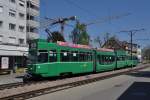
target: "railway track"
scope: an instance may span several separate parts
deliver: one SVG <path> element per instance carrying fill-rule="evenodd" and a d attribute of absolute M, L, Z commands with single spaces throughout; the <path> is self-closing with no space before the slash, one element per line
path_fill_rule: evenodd
<path fill-rule="evenodd" d="M 0 91 L 7 89 L 10 89 L 19 87 L 28 86 L 34 84 L 39 84 L 51 81 L 49 80 L 50 81 L 46 80 L 42 80 L 44 81 L 31 81 L 27 83 L 22 82 L 18 82 L 14 83 L 4 84 L 0 85 Z"/>
<path fill-rule="evenodd" d="M 4 84 L 0 85 L 0 91 L 4 90 L 5 89 L 9 89 L 13 88 L 24 85 L 24 83 L 22 82 L 18 82 L 14 83 Z"/>
<path fill-rule="evenodd" d="M 131 69 L 124 71 L 112 74 L 110 74 L 103 76 L 99 77 L 91 78 L 88 79 L 88 78 L 85 80 L 77 81 L 69 83 L 59 85 L 51 87 L 44 88 L 32 91 L 27 92 L 14 95 L 13 95 L 6 97 L 0 98 L 0 100 L 23 100 L 31 98 L 42 95 L 55 92 L 58 91 L 59 91 L 70 88 L 79 86 L 87 84 L 101 80 L 108 78 L 109 78 L 120 75 L 129 73 L 131 72 L 140 70 L 149 67 L 147 66 L 143 66 L 145 67 L 140 67 L 135 69 Z"/>

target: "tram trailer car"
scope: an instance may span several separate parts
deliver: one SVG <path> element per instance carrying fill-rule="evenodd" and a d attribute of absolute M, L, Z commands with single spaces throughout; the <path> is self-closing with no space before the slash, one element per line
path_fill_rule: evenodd
<path fill-rule="evenodd" d="M 138 58 L 136 57 L 138 56 L 133 56 L 132 60 L 131 60 L 133 63 L 134 68 L 135 67 L 135 65 L 136 67 L 139 62 Z"/>
<path fill-rule="evenodd" d="M 116 67 L 115 52 L 113 50 L 109 49 L 101 49 L 103 48 L 95 50 L 96 54 L 94 56 L 96 60 L 95 63 L 96 63 L 95 68 L 96 66 L 96 72 L 106 71 L 110 70 L 114 70 Z"/>
<path fill-rule="evenodd" d="M 131 67 L 129 66 L 134 67 L 139 63 L 137 56 L 133 56 L 131 59 L 131 56 L 128 55 L 126 56 L 127 58 L 126 62 L 127 60 L 127 66 Z"/>
<path fill-rule="evenodd" d="M 113 70 L 117 68 L 124 68 L 128 66 L 129 62 L 132 64 L 134 64 L 129 61 L 131 60 L 126 60 L 126 55 L 124 51 L 116 51 L 109 49 L 93 49 L 89 47 L 84 45 L 70 44 L 65 42 L 51 43 L 44 40 L 41 40 L 37 39 L 39 40 L 34 40 L 30 43 L 29 52 L 29 63 L 27 73 L 24 78 L 25 79 L 27 79 L 33 77 L 49 77 L 65 75 L 67 74 L 68 75 L 74 74 L 94 72 L 100 72 L 104 71 Z M 137 64 L 136 62 L 135 65 Z"/>
<path fill-rule="evenodd" d="M 124 68 L 128 66 L 127 64 L 126 53 L 124 50 L 117 50 L 119 51 L 115 51 L 116 55 L 116 67 L 117 69 Z"/>

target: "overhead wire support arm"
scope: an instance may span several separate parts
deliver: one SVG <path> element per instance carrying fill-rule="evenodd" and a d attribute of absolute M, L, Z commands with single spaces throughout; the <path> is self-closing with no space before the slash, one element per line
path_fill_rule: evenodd
<path fill-rule="evenodd" d="M 71 17 L 60 18 L 62 17 L 53 19 L 51 18 L 47 18 L 47 17 L 41 20 L 40 23 L 40 27 L 38 28 L 44 29 L 47 34 L 48 34 L 48 38 L 51 39 L 53 39 L 53 36 L 51 31 L 49 30 L 53 27 L 52 26 L 56 25 L 60 25 L 61 26 L 60 35 L 62 35 L 63 38 L 64 34 L 63 36 L 64 30 L 64 26 L 66 25 L 70 26 L 67 24 L 66 23 L 66 22 L 71 21 L 76 21 L 76 16 L 69 16 Z"/>

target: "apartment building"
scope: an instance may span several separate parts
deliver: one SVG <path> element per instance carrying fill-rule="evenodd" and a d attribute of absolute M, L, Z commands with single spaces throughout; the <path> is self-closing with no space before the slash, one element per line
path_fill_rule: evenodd
<path fill-rule="evenodd" d="M 36 18 L 39 16 L 39 0 L 0 0 L 0 70 L 5 69 L 12 69 L 15 67 L 13 66 L 23 67 L 25 66 L 26 58 L 26 57 L 28 54 L 28 46 L 27 41 L 33 39 L 38 38 L 38 27 L 39 23 L 38 23 Z"/>
<path fill-rule="evenodd" d="M 29 40 L 30 42 L 30 40 L 39 38 L 38 30 L 39 24 L 38 20 L 39 18 L 38 19 L 39 15 L 39 10 L 40 4 L 39 0 L 27 0 L 27 40 Z"/>

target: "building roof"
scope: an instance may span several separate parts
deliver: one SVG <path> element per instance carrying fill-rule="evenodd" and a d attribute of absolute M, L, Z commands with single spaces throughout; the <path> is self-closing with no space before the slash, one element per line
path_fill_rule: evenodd
<path fill-rule="evenodd" d="M 126 41 L 121 41 L 114 37 L 111 38 L 105 42 L 103 46 L 101 47 L 106 48 L 118 50 L 131 50 L 131 43 L 130 43 Z M 138 46 L 137 44 L 133 43 L 133 51 L 137 51 L 135 50 L 139 47 Z"/>

